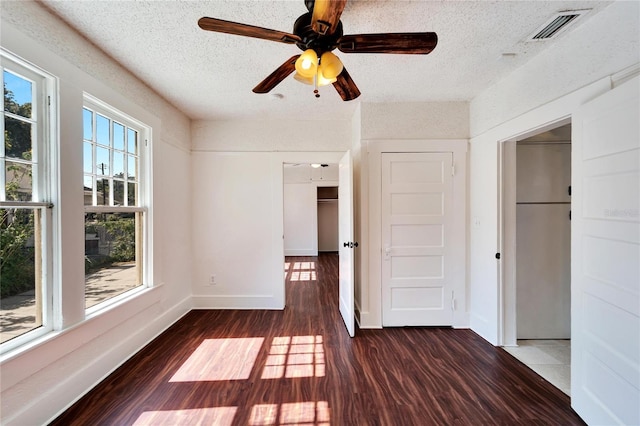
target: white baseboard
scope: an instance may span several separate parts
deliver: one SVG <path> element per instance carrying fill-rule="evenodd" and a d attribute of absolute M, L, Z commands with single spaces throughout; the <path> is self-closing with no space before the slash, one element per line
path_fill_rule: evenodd
<path fill-rule="evenodd" d="M 381 329 L 382 325 L 374 321 L 372 317 L 369 312 L 362 312 L 361 310 L 360 314 L 360 318 L 359 325 L 361 329 Z"/>
<path fill-rule="evenodd" d="M 217 295 L 213 296 L 209 295 L 194 295 L 192 298 L 193 309 L 240 309 L 238 310 L 249 309 L 282 310 L 284 307 L 283 303 L 271 295 L 257 295 L 253 296 L 233 295 Z"/>
<path fill-rule="evenodd" d="M 319 253 L 315 250 L 311 249 L 285 249 L 284 251 L 284 255 L 287 256 L 317 256 L 318 254 Z"/>

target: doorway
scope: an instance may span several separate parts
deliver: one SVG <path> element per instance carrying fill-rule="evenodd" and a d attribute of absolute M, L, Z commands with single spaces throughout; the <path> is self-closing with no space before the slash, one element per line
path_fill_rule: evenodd
<path fill-rule="evenodd" d="M 319 251 L 338 251 L 337 205 L 338 199 L 338 164 L 332 163 L 285 163 L 283 167 L 284 251 L 285 256 L 317 256 Z M 335 229 L 332 229 L 333 222 L 335 222 Z"/>
<path fill-rule="evenodd" d="M 322 233 L 322 251 L 331 253 L 339 258 L 339 308 L 349 335 L 354 337 L 354 280 L 353 249 L 358 246 L 353 237 L 352 161 L 349 150 L 341 158 L 339 163 L 283 163 L 283 258 L 286 268 L 292 265 L 287 260 L 287 256 L 311 256 L 311 261 L 319 255 L 319 233 Z M 313 277 L 312 271 L 305 276 Z"/>
<path fill-rule="evenodd" d="M 507 192 L 503 205 L 503 214 L 508 217 L 510 211 L 512 220 L 505 223 L 504 237 L 512 243 L 511 250 L 506 249 L 503 267 L 506 272 L 505 283 L 511 281 L 513 298 L 505 298 L 505 311 L 513 313 L 504 317 L 505 349 L 565 393 L 570 394 L 571 285 L 570 271 L 571 233 L 570 217 L 571 199 L 571 123 L 504 144 L 503 151 L 503 191 Z"/>

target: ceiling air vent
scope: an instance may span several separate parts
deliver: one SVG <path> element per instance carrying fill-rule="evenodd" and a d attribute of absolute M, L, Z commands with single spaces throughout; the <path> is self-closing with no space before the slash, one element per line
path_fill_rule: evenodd
<path fill-rule="evenodd" d="M 577 10 L 560 12 L 552 17 L 543 25 L 531 34 L 527 39 L 527 41 L 542 41 L 552 39 L 565 30 L 581 16 L 590 11 L 589 10 Z"/>

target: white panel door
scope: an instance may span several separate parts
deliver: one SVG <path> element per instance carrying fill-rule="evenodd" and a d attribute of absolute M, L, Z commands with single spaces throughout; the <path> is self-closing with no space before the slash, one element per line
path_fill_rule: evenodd
<path fill-rule="evenodd" d="M 353 253 L 355 247 L 353 227 L 352 166 L 352 159 L 348 150 L 339 163 L 338 213 L 339 243 L 339 306 L 340 312 L 348 332 L 352 338 L 355 333 L 355 326 L 354 319 L 355 315 L 354 300 L 354 276 Z"/>
<path fill-rule="evenodd" d="M 571 387 L 573 408 L 589 424 L 615 424 L 638 425 L 640 421 L 640 222 L 639 214 L 640 202 L 640 78 L 636 78 L 582 106 L 573 119 L 574 153 L 573 157 L 572 274 L 572 330 Z"/>
<path fill-rule="evenodd" d="M 382 297 L 384 326 L 441 326 L 451 325 L 453 321 L 452 244 L 447 244 L 452 228 L 452 200 L 453 196 L 452 173 L 452 153 L 382 153 Z"/>

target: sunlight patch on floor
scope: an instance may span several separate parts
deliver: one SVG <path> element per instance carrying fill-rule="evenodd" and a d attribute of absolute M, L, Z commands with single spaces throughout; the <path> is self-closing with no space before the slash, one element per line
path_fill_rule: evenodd
<path fill-rule="evenodd" d="M 287 336 L 274 338 L 269 353 L 262 375 L 262 379 L 269 379 L 311 377 L 325 377 L 325 361 L 323 343 L 323 338 L 320 334 L 316 336 Z"/>
<path fill-rule="evenodd" d="M 206 339 L 201 344 L 171 378 L 169 382 L 217 381 L 230 380 L 245 380 L 249 378 L 259 352 L 264 341 L 263 337 L 255 338 L 238 338 Z"/>
<path fill-rule="evenodd" d="M 252 409 L 249 424 L 251 426 L 300 425 L 329 426 L 329 411 L 328 402 L 323 401 L 317 402 L 301 402 L 277 404 L 265 404 L 255 405 Z"/>
<path fill-rule="evenodd" d="M 147 425 L 151 426 L 160 425 L 213 425 L 226 426 L 231 425 L 238 407 L 213 407 L 209 408 L 174 410 L 150 411 L 143 412 L 136 420 L 132 426 L 140 426 Z"/>
<path fill-rule="evenodd" d="M 292 269 L 290 280 L 291 282 L 300 281 L 317 281 L 316 269 L 316 263 L 312 261 L 310 262 L 294 262 L 291 269 Z M 290 264 L 285 262 L 285 271 L 289 271 Z"/>

